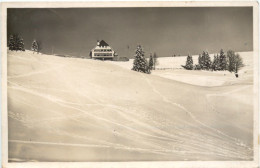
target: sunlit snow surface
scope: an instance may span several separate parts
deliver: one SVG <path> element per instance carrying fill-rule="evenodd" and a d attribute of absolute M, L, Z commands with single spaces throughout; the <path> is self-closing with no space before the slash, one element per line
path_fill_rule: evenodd
<path fill-rule="evenodd" d="M 239 77 L 240 78 L 236 79 L 234 74 L 227 71 L 202 71 L 204 70 L 196 71 L 190 71 L 184 70 L 181 65 L 185 65 L 187 57 L 186 56 L 168 57 L 162 57 L 158 58 L 158 65 L 156 65 L 156 70 L 152 71 L 152 74 L 155 75 L 174 80 L 194 85 L 203 86 L 217 86 L 228 85 L 236 83 L 247 82 L 253 82 L 253 52 L 241 52 L 239 53 L 243 60 L 244 66 L 239 72 Z M 131 69 L 133 65 L 133 59 L 129 59 L 131 60 L 127 62 L 109 62 L 118 65 L 124 68 Z M 194 65 L 198 63 L 198 55 L 194 55 L 196 56 L 192 56 Z M 214 54 L 210 54 L 212 61 L 214 57 Z"/>
<path fill-rule="evenodd" d="M 143 161 L 158 160 L 162 161 L 207 160 L 253 160 L 253 52 L 241 53 L 246 65 L 239 73 L 239 78 L 228 72 L 187 71 L 179 68 L 185 64 L 186 57 L 177 57 L 159 58 L 158 68 L 169 68 L 165 70 L 156 70 L 149 75 L 131 71 L 132 61 L 126 62 L 97 61 L 88 59 L 68 58 L 38 54 L 34 54 L 30 51 L 22 52 L 8 52 L 8 119 L 9 161 L 17 162 L 22 161 Z M 193 62 L 197 63 L 195 55 Z"/>

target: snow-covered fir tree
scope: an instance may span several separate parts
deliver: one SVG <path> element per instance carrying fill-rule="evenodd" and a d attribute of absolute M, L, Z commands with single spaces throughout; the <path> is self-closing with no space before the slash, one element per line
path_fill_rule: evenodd
<path fill-rule="evenodd" d="M 142 49 L 141 45 L 138 45 L 135 53 L 134 59 L 133 66 L 132 70 L 145 73 L 149 73 L 150 72 L 148 64 L 144 56 L 144 51 Z"/>
<path fill-rule="evenodd" d="M 201 60 L 200 58 L 199 64 L 201 65 L 201 69 L 206 69 L 205 62 L 206 53 L 204 50 L 201 56 Z"/>
<path fill-rule="evenodd" d="M 31 49 L 33 52 L 37 52 L 38 54 L 39 50 L 38 44 L 36 40 L 34 40 L 32 44 Z"/>
<path fill-rule="evenodd" d="M 230 72 L 234 72 L 237 73 L 239 69 L 240 69 L 244 66 L 243 61 L 239 54 L 234 54 L 236 53 L 232 50 L 228 50 L 230 51 L 227 51 L 228 65 L 228 69 Z"/>
<path fill-rule="evenodd" d="M 235 55 L 234 51 L 230 50 L 228 50 L 227 53 L 228 66 L 227 69 L 228 71 L 233 72 L 235 69 L 235 64 L 234 66 L 235 59 Z"/>
<path fill-rule="evenodd" d="M 212 68 L 212 70 L 216 71 L 221 70 L 220 63 L 220 59 L 218 55 L 219 54 L 215 55 L 214 56 L 214 57 L 211 68 Z"/>
<path fill-rule="evenodd" d="M 9 42 L 8 47 L 9 45 L 9 50 L 13 50 L 18 51 L 18 50 L 25 51 L 23 39 L 22 37 L 16 34 L 12 35 L 10 35 Z"/>
<path fill-rule="evenodd" d="M 241 58 L 239 54 L 236 54 L 235 57 L 235 64 L 234 62 L 235 66 L 235 73 L 238 73 L 238 69 L 239 70 L 243 67 L 244 67 L 242 56 Z"/>
<path fill-rule="evenodd" d="M 220 63 L 220 58 L 218 54 L 217 54 L 216 58 L 217 60 L 216 65 L 216 69 L 217 71 L 222 70 Z"/>
<path fill-rule="evenodd" d="M 19 38 L 17 34 L 15 34 L 13 35 L 14 39 L 14 50 L 17 51 L 19 49 L 18 44 Z"/>
<path fill-rule="evenodd" d="M 13 50 L 11 51 L 15 50 L 15 43 L 14 36 L 12 35 L 10 35 L 8 43 L 9 50 Z"/>
<path fill-rule="evenodd" d="M 23 39 L 22 37 L 18 36 L 18 45 L 17 43 L 18 50 L 23 51 L 25 51 Z"/>
<path fill-rule="evenodd" d="M 198 59 L 198 64 L 195 65 L 194 69 L 197 70 L 201 70 L 203 66 L 202 63 L 202 57 L 200 53 Z"/>
<path fill-rule="evenodd" d="M 193 68 L 193 61 L 192 56 L 188 54 L 186 62 L 186 65 L 184 66 L 183 67 L 188 70 L 192 70 Z"/>
<path fill-rule="evenodd" d="M 219 59 L 220 62 L 220 66 L 221 70 L 226 70 L 227 68 L 227 59 L 225 54 L 222 48 L 220 51 L 220 56 L 219 57 L 220 61 Z"/>
<path fill-rule="evenodd" d="M 209 55 L 208 52 L 205 52 L 204 58 L 204 62 L 203 65 L 204 69 L 209 70 L 211 67 L 211 63 L 212 63 Z"/>
<path fill-rule="evenodd" d="M 202 57 L 200 53 L 198 59 L 198 64 L 201 65 L 202 65 Z"/>
<path fill-rule="evenodd" d="M 152 53 L 150 54 L 149 63 L 149 69 L 152 70 L 154 65 Z"/>

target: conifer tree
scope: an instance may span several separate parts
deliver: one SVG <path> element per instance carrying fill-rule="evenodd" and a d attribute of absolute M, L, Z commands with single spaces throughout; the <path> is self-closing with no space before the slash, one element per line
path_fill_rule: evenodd
<path fill-rule="evenodd" d="M 16 34 L 13 35 L 14 43 L 14 49 L 15 51 L 19 50 L 18 41 L 19 43 L 19 36 Z"/>
<path fill-rule="evenodd" d="M 38 54 L 39 50 L 38 44 L 36 40 L 34 40 L 32 44 L 31 49 L 33 52 L 37 52 Z"/>
<path fill-rule="evenodd" d="M 220 63 L 220 58 L 218 54 L 217 53 L 216 60 L 217 58 L 216 63 L 216 69 L 217 71 L 222 70 Z"/>
<path fill-rule="evenodd" d="M 8 45 L 9 49 L 10 50 L 12 51 L 15 50 L 15 45 L 14 36 L 12 35 L 10 35 L 9 40 L 8 44 L 9 43 Z"/>
<path fill-rule="evenodd" d="M 10 35 L 9 44 L 8 43 L 9 49 L 9 50 L 13 50 L 18 51 L 18 50 L 25 51 L 24 46 L 23 38 L 22 37 L 17 35 L 18 34 L 13 34 L 15 35 Z"/>
<path fill-rule="evenodd" d="M 240 69 L 244 66 L 243 61 L 239 54 L 234 54 L 236 53 L 232 50 L 230 50 L 227 52 L 228 64 L 228 69 L 230 72 L 234 72 L 237 73 L 239 69 Z"/>
<path fill-rule="evenodd" d="M 208 52 L 205 52 L 204 63 L 204 69 L 209 70 L 211 67 L 211 60 L 209 55 Z"/>
<path fill-rule="evenodd" d="M 201 65 L 202 65 L 202 57 L 200 53 L 198 59 L 198 64 Z"/>
<path fill-rule="evenodd" d="M 234 51 L 230 50 L 227 51 L 228 65 L 228 69 L 227 67 L 228 71 L 233 72 L 235 69 L 235 63 L 234 65 L 235 59 L 235 55 Z"/>
<path fill-rule="evenodd" d="M 212 70 L 216 71 L 221 70 L 220 65 L 220 60 L 218 54 L 216 55 L 214 55 L 214 57 L 211 68 L 212 68 Z"/>
<path fill-rule="evenodd" d="M 149 73 L 148 63 L 147 62 L 144 56 L 144 51 L 142 49 L 141 45 L 138 45 L 136 51 L 134 58 L 133 66 L 132 70 L 145 73 Z"/>
<path fill-rule="evenodd" d="M 186 62 L 186 65 L 184 66 L 183 67 L 188 70 L 192 70 L 193 68 L 193 61 L 192 56 L 188 54 Z"/>
<path fill-rule="evenodd" d="M 198 59 L 198 64 L 195 65 L 195 70 L 201 70 L 203 66 L 202 65 L 202 57 L 200 53 Z"/>
<path fill-rule="evenodd" d="M 206 53 L 204 50 L 199 61 L 201 66 L 201 69 L 206 69 L 205 62 Z"/>
<path fill-rule="evenodd" d="M 18 36 L 17 45 L 18 50 L 25 51 L 23 39 L 22 37 Z"/>
<path fill-rule="evenodd" d="M 154 65 L 153 58 L 152 54 L 150 54 L 149 63 L 149 69 L 152 70 Z"/>
<path fill-rule="evenodd" d="M 212 68 L 212 70 L 216 71 L 216 63 L 217 59 L 216 61 L 216 55 L 214 55 L 214 57 L 211 68 Z"/>
<path fill-rule="evenodd" d="M 219 59 L 220 63 L 220 69 L 222 70 L 226 70 L 227 68 L 227 59 L 225 54 L 222 48 L 220 51 L 220 56 L 219 57 L 220 61 Z"/>
<path fill-rule="evenodd" d="M 242 56 L 241 58 L 239 54 L 236 54 L 235 57 L 235 64 L 234 62 L 235 66 L 235 73 L 238 73 L 238 69 L 239 70 L 244 66 Z"/>
<path fill-rule="evenodd" d="M 154 53 L 153 58 L 154 67 L 153 65 L 155 71 L 156 65 L 160 64 L 158 62 L 158 58 L 157 60 L 158 57 L 156 53 Z"/>

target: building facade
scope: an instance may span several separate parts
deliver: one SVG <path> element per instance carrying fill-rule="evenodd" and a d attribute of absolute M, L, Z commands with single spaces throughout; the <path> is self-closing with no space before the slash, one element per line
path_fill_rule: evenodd
<path fill-rule="evenodd" d="M 93 48 L 90 52 L 90 56 L 92 59 L 109 60 L 113 60 L 116 55 L 117 57 L 117 55 L 113 49 L 103 40 L 99 41 L 97 41 L 97 43 L 96 47 Z"/>

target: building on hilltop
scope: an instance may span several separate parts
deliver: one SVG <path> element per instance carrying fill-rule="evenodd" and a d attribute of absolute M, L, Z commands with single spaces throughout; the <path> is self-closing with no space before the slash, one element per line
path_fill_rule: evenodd
<path fill-rule="evenodd" d="M 103 40 L 99 41 L 97 41 L 97 43 L 96 47 L 93 48 L 90 52 L 90 56 L 92 59 L 109 60 L 113 60 L 118 56 L 116 52 Z"/>

